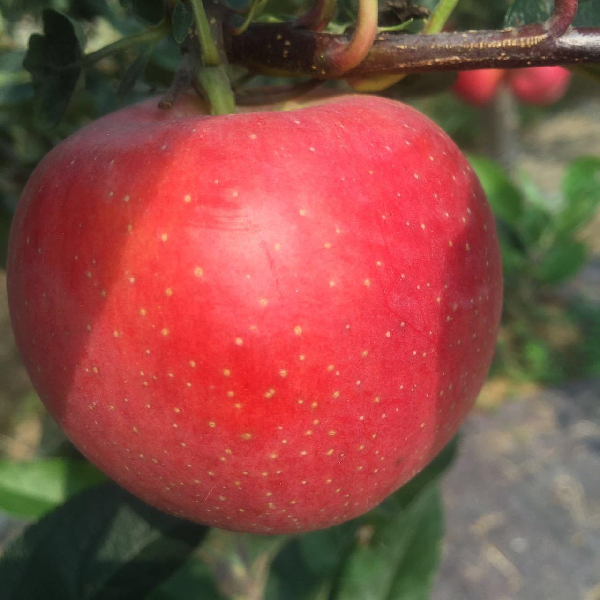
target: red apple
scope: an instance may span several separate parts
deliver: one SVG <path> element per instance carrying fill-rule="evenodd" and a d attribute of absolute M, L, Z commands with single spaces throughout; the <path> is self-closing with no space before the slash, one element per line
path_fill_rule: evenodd
<path fill-rule="evenodd" d="M 460 71 L 453 87 L 454 93 L 465 102 L 471 105 L 480 107 L 489 104 L 497 94 L 504 77 L 505 71 L 494 69 L 480 69 L 482 70 Z"/>
<path fill-rule="evenodd" d="M 508 83 L 514 94 L 522 103 L 541 106 L 551 105 L 557 102 L 566 94 L 571 78 L 571 73 L 563 67 L 534 67 L 530 68 L 518 69 L 509 73 L 508 78 Z"/>
<path fill-rule="evenodd" d="M 81 451 L 116 481 L 156 507 L 193 520 L 233 530 L 274 533 L 318 529 L 366 512 L 422 469 L 456 432 L 474 402 L 492 359 L 501 308 L 502 281 L 500 255 L 493 217 L 474 172 L 449 137 L 423 115 L 399 102 L 373 97 L 344 97 L 286 113 L 269 110 L 215 117 L 205 115 L 199 101 L 187 98 L 170 111 L 160 111 L 154 99 L 101 118 L 57 146 L 39 165 L 23 192 L 10 237 L 8 280 L 11 315 L 19 347 L 41 399 Z"/>

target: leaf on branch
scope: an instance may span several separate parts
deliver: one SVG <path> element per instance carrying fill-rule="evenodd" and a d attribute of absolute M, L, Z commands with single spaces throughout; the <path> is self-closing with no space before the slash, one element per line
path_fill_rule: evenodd
<path fill-rule="evenodd" d="M 67 600 L 144 600 L 149 593 L 181 567 L 205 536 L 208 528 L 170 516 L 150 507 L 112 483 L 108 483 L 80 494 L 30 527 L 6 549 L 0 561 L 0 585 L 3 600 L 61 599 Z"/>
<path fill-rule="evenodd" d="M 173 38 L 181 45 L 185 40 L 194 21 L 193 12 L 190 7 L 181 0 L 178 0 L 174 8 L 172 15 Z"/>
<path fill-rule="evenodd" d="M 80 76 L 81 72 L 82 45 L 74 22 L 65 15 L 57 11 L 49 9 L 43 12 L 44 35 L 34 34 L 30 37 L 28 50 L 23 63 L 25 69 L 29 71 L 33 77 L 35 93 L 35 107 L 36 117 L 42 126 L 53 127 L 61 120 L 66 111 Z"/>

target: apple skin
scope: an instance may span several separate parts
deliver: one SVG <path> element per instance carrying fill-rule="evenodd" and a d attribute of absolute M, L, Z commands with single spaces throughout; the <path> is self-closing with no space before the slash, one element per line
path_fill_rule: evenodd
<path fill-rule="evenodd" d="M 473 106 L 482 107 L 488 105 L 497 94 L 505 75 L 505 71 L 496 69 L 478 69 L 480 70 L 460 71 L 452 89 L 457 96 L 465 102 Z"/>
<path fill-rule="evenodd" d="M 171 112 L 157 109 L 155 99 L 121 110 L 90 124 L 51 151 L 27 182 L 14 219 L 9 245 L 8 288 L 11 317 L 20 351 L 40 398 L 78 448 L 113 479 L 149 503 L 168 512 L 217 527 L 260 533 L 286 533 L 324 528 L 366 512 L 420 471 L 451 439 L 470 410 L 486 376 L 492 358 L 501 311 L 502 285 L 501 260 L 493 216 L 474 172 L 449 137 L 422 114 L 402 104 L 381 98 L 350 96 L 287 112 L 264 111 L 217 117 L 206 116 L 199 102 L 186 97 Z"/>
<path fill-rule="evenodd" d="M 571 72 L 562 67 L 552 66 L 550 67 L 537 67 L 518 69 L 508 74 L 508 83 L 514 95 L 523 103 L 538 106 L 548 106 L 556 103 L 564 96 L 569 86 L 571 78 Z"/>

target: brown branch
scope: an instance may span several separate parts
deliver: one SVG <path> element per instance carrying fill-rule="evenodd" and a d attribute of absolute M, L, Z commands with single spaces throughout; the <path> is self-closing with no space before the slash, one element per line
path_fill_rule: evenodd
<path fill-rule="evenodd" d="M 600 28 L 570 29 L 559 38 L 549 33 L 548 24 L 537 24 L 509 30 L 442 33 L 434 35 L 418 35 L 399 33 L 382 34 L 377 37 L 370 52 L 361 64 L 342 77 L 361 77 L 432 71 L 445 71 L 490 68 L 513 68 L 566 64 L 600 63 Z M 348 43 L 348 36 L 318 33 L 294 27 L 286 23 L 271 24 L 255 22 L 243 35 L 225 40 L 229 61 L 255 70 L 285 72 L 291 75 L 308 75 L 321 79 L 337 78 L 336 72 L 330 72 L 320 59 Z M 567 3 L 572 7 L 573 0 L 562 0 Z"/>

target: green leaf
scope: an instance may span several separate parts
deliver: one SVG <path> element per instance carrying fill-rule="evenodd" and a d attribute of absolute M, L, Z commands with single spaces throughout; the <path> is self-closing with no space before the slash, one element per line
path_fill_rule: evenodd
<path fill-rule="evenodd" d="M 165 0 L 132 0 L 131 5 L 135 17 L 140 21 L 145 24 L 153 26 L 160 24 L 166 17 L 166 4 Z"/>
<path fill-rule="evenodd" d="M 173 38 L 180 44 L 184 42 L 194 21 L 193 13 L 189 6 L 185 4 L 182 0 L 178 0 L 174 8 L 172 15 Z"/>
<path fill-rule="evenodd" d="M 547 20 L 552 13 L 554 3 L 553 0 L 515 0 L 507 12 L 505 19 L 505 27 L 516 27 L 533 23 L 540 23 Z"/>
<path fill-rule="evenodd" d="M 196 598 L 201 598 L 201 600 L 227 600 L 227 598 L 220 593 L 217 587 L 215 577 L 209 566 L 203 561 L 199 560 L 197 554 L 193 554 L 175 574 L 168 579 L 151 593 L 145 600 L 178 600 Z"/>
<path fill-rule="evenodd" d="M 508 11 L 505 20 L 505 27 L 512 27 L 520 26 L 525 24 L 538 23 L 545 21 L 550 17 L 553 11 L 554 4 L 554 0 L 515 0 Z M 600 27 L 600 4 L 595 0 L 580 0 L 577 14 L 572 25 L 579 27 Z"/>
<path fill-rule="evenodd" d="M 573 24 L 577 27 L 600 27 L 600 6 L 596 0 L 580 0 L 577 14 Z"/>
<path fill-rule="evenodd" d="M 121 100 L 127 96 L 133 89 L 137 81 L 143 74 L 151 57 L 155 44 L 148 45 L 127 69 L 118 89 L 117 95 Z"/>
<path fill-rule="evenodd" d="M 433 485 L 422 490 L 404 510 L 400 512 L 383 527 L 377 528 L 370 539 L 358 540 L 352 553 L 344 565 L 334 600 L 353 600 L 357 599 L 384 600 L 394 599 L 411 600 L 429 600 L 432 584 L 440 558 L 443 529 L 443 517 L 440 493 L 437 486 Z"/>
<path fill-rule="evenodd" d="M 541 282 L 549 285 L 553 285 L 563 282 L 572 277 L 584 266 L 587 258 L 587 251 L 585 245 L 581 243 L 567 239 L 563 240 L 557 240 L 548 251 L 541 262 L 537 265 L 535 270 L 537 277 Z"/>
<path fill-rule="evenodd" d="M 7 548 L 0 561 L 0 588 L 3 600 L 142 600 L 154 589 L 173 574 L 188 558 L 207 533 L 207 528 L 170 516 L 150 507 L 112 483 L 108 483 L 82 493 L 25 530 L 23 534 Z"/>
<path fill-rule="evenodd" d="M 508 175 L 499 165 L 490 159 L 478 156 L 470 156 L 469 160 L 475 171 L 480 181 L 495 215 L 509 225 L 513 226 L 517 223 L 523 212 L 523 197 L 519 189 L 513 184 Z"/>
<path fill-rule="evenodd" d="M 562 183 L 565 205 L 557 216 L 555 225 L 559 234 L 571 233 L 588 223 L 596 213 L 600 205 L 600 157 L 585 157 L 576 160 L 571 164 L 566 173 Z"/>
<path fill-rule="evenodd" d="M 81 491 L 106 480 L 102 473 L 87 461 L 55 458 L 57 459 L 44 459 L 28 462 L 0 461 L 0 509 L 15 516 L 27 518 L 38 518 Z"/>
<path fill-rule="evenodd" d="M 335 577 L 353 544 L 357 531 L 362 523 L 360 518 L 324 530 L 306 533 L 288 542 L 272 563 L 266 596 L 266 600 L 315 600 L 320 599 L 323 590 L 328 590 L 333 586 Z"/>
<path fill-rule="evenodd" d="M 25 69 L 31 73 L 34 81 L 36 118 L 43 127 L 53 127 L 59 123 L 66 111 L 81 73 L 81 65 L 82 51 L 78 33 L 74 24 L 67 16 L 53 10 L 45 10 L 43 14 L 44 35 L 34 34 L 30 37 L 28 50 L 23 63 Z"/>

